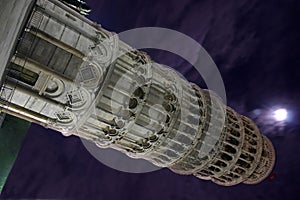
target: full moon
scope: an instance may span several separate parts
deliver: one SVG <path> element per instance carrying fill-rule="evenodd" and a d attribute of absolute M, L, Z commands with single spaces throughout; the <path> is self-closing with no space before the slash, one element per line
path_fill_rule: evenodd
<path fill-rule="evenodd" d="M 276 109 L 278 110 L 274 111 L 274 116 L 275 120 L 279 121 L 283 121 L 286 120 L 287 116 L 287 110 L 285 109 Z"/>

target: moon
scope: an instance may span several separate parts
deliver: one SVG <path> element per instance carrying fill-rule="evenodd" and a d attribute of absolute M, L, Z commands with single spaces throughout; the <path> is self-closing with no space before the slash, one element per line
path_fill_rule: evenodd
<path fill-rule="evenodd" d="M 276 121 L 283 121 L 287 119 L 287 117 L 288 113 L 286 109 L 280 108 L 282 109 L 278 109 L 274 111 L 274 117 Z"/>

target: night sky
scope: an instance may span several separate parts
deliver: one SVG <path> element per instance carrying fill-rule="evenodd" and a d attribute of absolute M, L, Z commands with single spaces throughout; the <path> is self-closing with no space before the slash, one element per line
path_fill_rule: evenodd
<path fill-rule="evenodd" d="M 213 58 L 221 73 L 225 84 L 228 105 L 232 107 L 241 114 L 251 117 L 260 126 L 262 133 L 268 136 L 275 146 L 277 157 L 276 165 L 273 174 L 274 179 L 268 179 L 257 185 L 247 185 L 241 184 L 231 187 L 225 187 L 219 186 L 209 181 L 200 180 L 192 176 L 182 176 L 165 169 L 154 172 L 142 174 L 131 174 L 117 171 L 102 164 L 89 154 L 78 138 L 72 136 L 67 138 L 56 132 L 46 129 L 34 124 L 30 127 L 17 160 L 4 188 L 1 198 L 53 198 L 113 200 L 117 199 L 128 200 L 134 199 L 151 200 L 157 199 L 170 200 L 219 200 L 236 199 L 240 200 L 273 199 L 285 200 L 300 199 L 300 108 L 299 104 L 300 100 L 300 35 L 300 0 L 228 0 L 224 1 L 210 0 L 154 0 L 150 1 L 136 0 L 88 0 L 89 5 L 94 9 L 89 18 L 101 24 L 104 28 L 118 33 L 132 28 L 152 26 L 168 28 L 176 30 L 186 34 L 199 42 Z M 188 80 L 205 87 L 199 74 L 185 61 L 173 54 L 157 50 L 149 50 L 149 55 L 156 61 L 167 65 L 181 72 Z M 275 108 L 287 108 L 289 116 L 286 122 L 277 122 L 269 116 Z"/>

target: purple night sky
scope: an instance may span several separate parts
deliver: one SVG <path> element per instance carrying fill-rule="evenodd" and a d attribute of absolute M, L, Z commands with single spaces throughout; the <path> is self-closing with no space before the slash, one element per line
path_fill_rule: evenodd
<path fill-rule="evenodd" d="M 299 189 L 300 183 L 300 108 L 299 104 L 300 100 L 300 38 L 300 0 L 229 0 L 225 1 L 209 0 L 154 0 L 150 1 L 134 0 L 87 0 L 88 4 L 94 9 L 89 18 L 101 24 L 104 28 L 118 33 L 132 28 L 154 26 L 173 29 L 186 34 L 199 42 L 210 54 L 221 72 L 226 88 L 228 105 L 232 107 L 241 114 L 248 116 L 258 123 L 263 133 L 267 135 L 274 144 L 277 155 L 277 160 L 274 172 L 276 176 L 274 180 L 268 180 L 256 185 L 246 185 L 242 184 L 231 187 L 221 187 L 209 181 L 200 180 L 192 176 L 182 176 L 165 169 L 154 172 L 142 174 L 130 174 L 114 170 L 100 163 L 92 156 L 88 152 L 77 137 L 64 137 L 59 133 L 46 129 L 34 124 L 30 127 L 19 156 L 5 186 L 1 198 L 61 198 L 65 199 L 130 200 L 134 199 L 151 200 L 216 200 L 245 200 L 274 199 L 285 200 L 300 199 Z M 165 64 L 178 70 L 189 80 L 205 87 L 199 74 L 188 64 L 180 58 L 170 53 L 151 49 L 149 53 L 155 61 Z M 274 122 L 266 116 L 276 107 L 285 107 L 289 112 L 289 119 L 283 123 Z"/>

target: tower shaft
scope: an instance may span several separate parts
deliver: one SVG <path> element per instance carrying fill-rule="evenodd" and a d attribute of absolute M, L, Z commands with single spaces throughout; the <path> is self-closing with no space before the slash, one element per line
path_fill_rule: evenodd
<path fill-rule="evenodd" d="M 275 160 L 275 153 L 272 144 L 266 137 L 261 135 L 256 125 L 248 118 L 240 115 L 230 108 L 224 105 L 218 96 L 209 90 L 204 90 L 182 78 L 178 73 L 151 60 L 148 55 L 129 46 L 120 40 L 117 35 L 102 28 L 56 0 L 38 0 L 28 11 L 28 18 L 24 18 L 24 22 L 19 39 L 7 65 L 6 72 L 2 80 L 1 99 L 0 106 L 3 111 L 61 132 L 65 135 L 75 135 L 92 141 L 102 148 L 114 148 L 134 158 L 143 158 L 158 166 L 167 167 L 178 174 L 192 174 L 199 178 L 212 181 L 218 184 L 228 186 L 243 182 L 249 184 L 258 183 L 268 176 L 273 167 Z"/>

